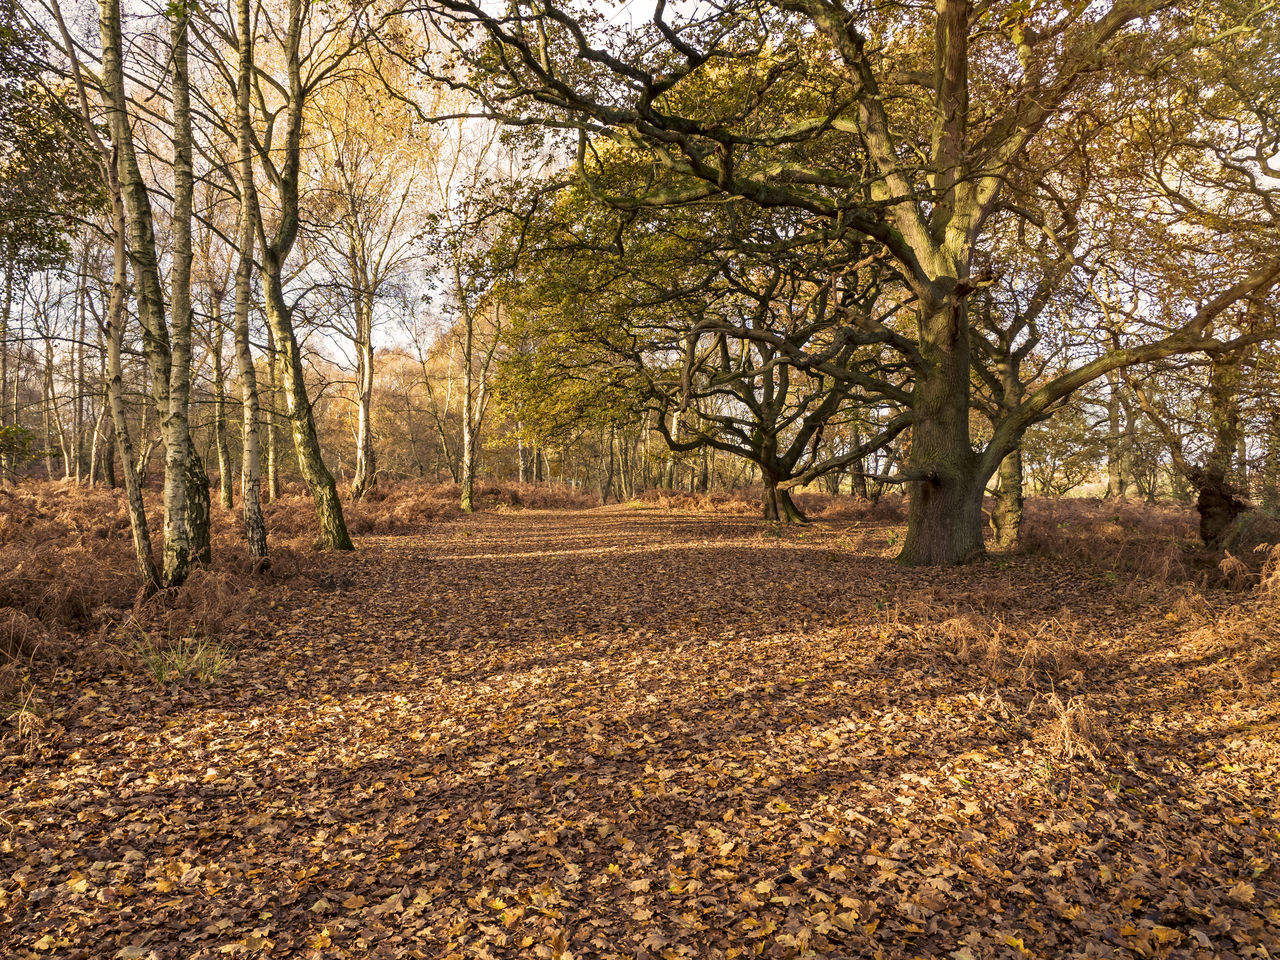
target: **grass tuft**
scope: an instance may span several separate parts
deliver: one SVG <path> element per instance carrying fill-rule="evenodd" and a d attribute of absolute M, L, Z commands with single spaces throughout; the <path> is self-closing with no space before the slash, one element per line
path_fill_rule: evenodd
<path fill-rule="evenodd" d="M 215 681 L 225 673 L 233 660 L 225 647 L 209 638 L 193 637 L 182 637 L 166 643 L 159 643 L 148 638 L 139 641 L 136 647 L 139 658 L 156 683 L 162 686 L 170 686 L 188 681 L 207 683 Z"/>

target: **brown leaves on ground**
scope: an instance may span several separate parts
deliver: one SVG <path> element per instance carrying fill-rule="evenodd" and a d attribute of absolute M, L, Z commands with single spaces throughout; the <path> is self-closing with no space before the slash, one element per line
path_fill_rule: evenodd
<path fill-rule="evenodd" d="M 886 556 L 901 531 L 863 522 L 778 530 L 753 521 L 613 508 L 601 511 L 480 515 L 416 536 L 373 538 L 262 615 L 239 642 L 231 668 L 213 683 L 160 688 L 138 668 L 65 680 L 64 700 L 35 748 L 5 756 L 0 828 L 0 942 L 12 957 L 871 957 L 1266 957 L 1280 951 L 1278 634 L 1270 600 L 1208 594 L 1180 603 L 1169 589 L 1136 591 L 1077 562 L 1015 556 L 951 571 L 901 569 Z"/>

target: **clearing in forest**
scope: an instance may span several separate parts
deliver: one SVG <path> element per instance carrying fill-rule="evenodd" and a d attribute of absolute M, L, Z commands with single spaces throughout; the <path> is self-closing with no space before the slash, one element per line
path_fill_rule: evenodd
<path fill-rule="evenodd" d="M 237 641 L 233 663 L 212 683 L 164 689 L 141 670 L 81 680 L 58 719 L 63 731 L 5 759 L 0 814 L 0 939 L 5 957 L 803 957 L 1271 956 L 1280 950 L 1276 631 L 1265 619 L 1234 622 L 1209 600 L 1131 584 L 1072 562 L 1018 557 L 949 570 L 900 568 L 887 557 L 889 529 L 847 522 L 778 530 L 758 522 L 623 508 L 487 515 L 460 520 L 422 536 L 367 538 Z"/>

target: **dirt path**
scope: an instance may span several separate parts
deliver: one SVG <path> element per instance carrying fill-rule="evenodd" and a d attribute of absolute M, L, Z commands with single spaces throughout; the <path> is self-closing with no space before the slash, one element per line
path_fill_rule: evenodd
<path fill-rule="evenodd" d="M 418 537 L 372 538 L 280 608 L 268 635 L 245 641 L 227 675 L 199 688 L 161 692 L 140 672 L 84 685 L 60 735 L 31 756 L 5 757 L 0 809 L 0 956 L 200 958 L 225 955 L 347 957 L 869 957 L 1262 956 L 1280 951 L 1276 679 L 1238 679 L 1177 635 L 1165 595 L 1142 596 L 1068 565 L 1021 559 L 948 572 L 903 570 L 881 555 L 892 533 L 842 524 L 776 533 L 761 524 L 620 510 L 471 517 Z M 1101 759 L 1066 759 L 1072 734 Z"/>

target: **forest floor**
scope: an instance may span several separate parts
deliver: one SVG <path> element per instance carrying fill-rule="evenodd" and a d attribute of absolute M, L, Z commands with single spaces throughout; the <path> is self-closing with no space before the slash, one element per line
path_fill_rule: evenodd
<path fill-rule="evenodd" d="M 60 704 L 45 720 L 58 734 L 7 740 L 0 762 L 0 957 L 191 958 L 220 956 L 437 958 L 1028 957 L 1268 957 L 1280 954 L 1280 650 L 1275 601 L 1133 581 L 1075 560 L 999 556 L 954 571 L 903 569 L 889 559 L 901 528 L 849 521 L 780 529 L 753 520 L 618 508 L 479 514 L 409 536 L 369 536 L 225 639 L 232 660 L 208 682 L 160 686 L 142 666 L 63 674 Z"/>

